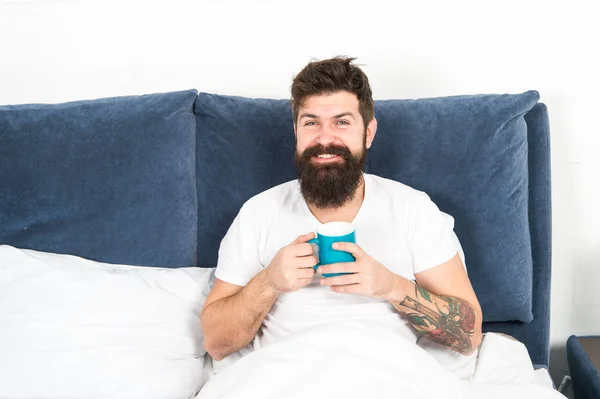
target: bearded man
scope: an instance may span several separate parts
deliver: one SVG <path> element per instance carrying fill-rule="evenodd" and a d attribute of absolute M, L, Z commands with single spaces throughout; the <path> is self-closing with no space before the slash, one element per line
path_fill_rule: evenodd
<path fill-rule="evenodd" d="M 299 178 L 272 188 L 248 200 L 242 207 L 221 243 L 213 288 L 205 303 L 201 318 L 205 348 L 213 359 L 220 360 L 247 347 L 257 350 L 287 336 L 315 326 L 349 320 L 362 320 L 415 342 L 421 335 L 466 355 L 472 354 L 481 342 L 481 309 L 459 254 L 459 245 L 453 230 L 453 219 L 439 210 L 426 194 L 401 183 L 365 173 L 362 168 L 377 131 L 372 92 L 367 77 L 351 58 L 337 58 L 310 63 L 294 78 L 291 90 L 294 131 L 296 136 L 295 161 Z M 332 249 L 351 253 L 355 261 L 321 265 L 311 242 L 318 228 L 329 222 L 350 222 L 356 231 L 356 243 L 335 243 Z"/>

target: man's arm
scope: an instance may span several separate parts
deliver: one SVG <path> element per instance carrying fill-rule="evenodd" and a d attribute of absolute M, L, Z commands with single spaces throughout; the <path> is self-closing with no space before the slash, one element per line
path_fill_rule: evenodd
<path fill-rule="evenodd" d="M 365 253 L 358 245 L 350 243 L 336 243 L 334 249 L 350 252 L 356 258 L 355 262 L 333 264 L 318 268 L 321 273 L 353 273 L 346 275 L 326 278 L 322 279 L 321 284 L 330 285 L 333 291 L 341 293 L 358 294 L 387 300 L 402 314 L 421 335 L 466 355 L 472 354 L 481 342 L 482 336 L 481 329 L 482 315 L 480 306 L 458 253 L 450 260 L 440 265 L 416 274 L 416 284 L 394 273 Z"/>
<path fill-rule="evenodd" d="M 281 293 L 293 291 L 309 284 L 316 273 L 313 267 L 317 262 L 312 246 L 306 242 L 314 237 L 314 232 L 299 237 L 290 244 L 280 249 L 268 266 L 260 272 L 244 287 L 233 285 L 217 279 L 204 305 L 201 317 L 202 328 L 204 335 L 204 347 L 213 359 L 220 360 L 248 345 L 256 334 L 268 312 L 277 298 Z"/>
<path fill-rule="evenodd" d="M 217 279 L 205 303 L 201 317 L 202 330 L 204 334 L 204 347 L 214 360 L 220 360 L 232 353 L 246 347 L 256 334 L 266 315 L 279 295 L 267 282 L 264 271 L 258 274 L 244 287 L 233 285 Z"/>
<path fill-rule="evenodd" d="M 424 336 L 439 344 L 447 346 L 463 354 L 468 355 L 474 352 L 481 342 L 482 336 L 481 326 L 482 322 L 482 315 L 480 306 L 466 274 L 461 259 L 457 256 L 445 263 L 416 275 L 416 284 L 398 276 L 396 283 L 402 287 L 395 290 L 405 295 L 404 299 L 400 300 L 395 296 L 390 302 L 410 323 L 420 336 Z"/>

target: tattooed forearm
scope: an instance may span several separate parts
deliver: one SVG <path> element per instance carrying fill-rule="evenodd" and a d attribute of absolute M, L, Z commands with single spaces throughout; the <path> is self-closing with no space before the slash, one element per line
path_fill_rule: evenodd
<path fill-rule="evenodd" d="M 471 353 L 473 349 L 471 338 L 475 333 L 475 311 L 469 303 L 459 298 L 447 296 L 439 296 L 431 293 L 415 284 L 415 294 L 409 294 L 400 304 L 395 306 L 402 315 L 407 318 L 418 334 L 423 335 L 436 342 L 449 347 L 463 354 Z"/>

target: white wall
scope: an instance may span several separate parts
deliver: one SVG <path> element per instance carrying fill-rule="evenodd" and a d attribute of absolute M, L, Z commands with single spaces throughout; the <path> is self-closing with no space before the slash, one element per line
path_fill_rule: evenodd
<path fill-rule="evenodd" d="M 553 286 L 552 315 L 553 373 L 556 380 L 562 377 L 566 367 L 562 348 L 569 334 L 600 334 L 600 207 L 595 205 L 600 195 L 596 174 L 600 167 L 600 137 L 597 120 L 600 87 L 597 39 L 600 29 L 591 7 L 584 2 L 505 1 L 491 2 L 435 0 L 418 2 L 369 0 L 365 1 L 232 1 L 150 1 L 0 0 L 0 104 L 63 101 L 193 88 L 216 93 L 288 98 L 291 78 L 308 60 L 341 54 L 356 56 L 370 77 L 376 99 L 422 97 L 472 93 L 504 93 L 537 89 L 550 111 L 552 135 L 553 209 Z"/>

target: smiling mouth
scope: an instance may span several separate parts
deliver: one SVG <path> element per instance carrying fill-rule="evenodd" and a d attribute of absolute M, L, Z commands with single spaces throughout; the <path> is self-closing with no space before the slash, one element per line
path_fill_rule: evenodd
<path fill-rule="evenodd" d="M 338 155 L 332 154 L 319 154 L 319 155 L 312 157 L 318 162 L 328 162 L 335 161 L 342 158 Z"/>

